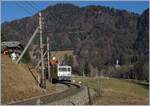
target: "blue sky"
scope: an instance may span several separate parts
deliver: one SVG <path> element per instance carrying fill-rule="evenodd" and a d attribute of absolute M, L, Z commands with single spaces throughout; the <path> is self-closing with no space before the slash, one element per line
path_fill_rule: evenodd
<path fill-rule="evenodd" d="M 30 3 L 34 4 L 33 3 L 37 5 L 35 6 L 38 6 L 36 10 L 32 8 L 29 4 L 29 1 L 28 3 L 23 1 L 19 2 L 19 1 L 5 1 L 1 2 L 1 20 L 2 22 L 7 21 L 9 22 L 10 21 L 18 19 L 29 16 L 31 16 L 38 12 L 38 10 L 40 10 L 44 9 L 50 5 L 54 5 L 58 3 L 60 3 L 60 1 L 35 1 Z M 118 9 L 123 9 L 140 14 L 146 9 L 150 6 L 149 5 L 148 1 L 65 1 L 61 1 L 61 3 L 71 3 L 81 7 L 91 5 L 96 5 L 107 6 L 112 7 Z"/>

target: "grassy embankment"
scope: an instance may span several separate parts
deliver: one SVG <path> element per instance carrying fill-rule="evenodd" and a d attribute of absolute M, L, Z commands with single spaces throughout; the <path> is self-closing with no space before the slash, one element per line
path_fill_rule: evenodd
<path fill-rule="evenodd" d="M 108 78 L 94 78 L 86 77 L 84 78 L 80 77 L 77 77 L 73 78 L 76 82 L 81 81 L 83 85 L 88 86 L 94 89 L 98 90 L 100 88 L 98 87 L 102 88 L 102 95 L 95 98 L 97 99 L 94 100 L 94 104 L 101 105 L 101 104 L 104 105 L 104 104 L 115 105 L 119 104 L 120 105 L 126 105 L 130 104 L 134 105 L 136 104 L 141 105 L 148 104 L 149 90 L 149 88 L 147 84 L 140 84 L 127 80 L 122 79 Z M 98 85 L 98 81 L 99 79 L 99 84 L 103 86 L 99 86 Z"/>
<path fill-rule="evenodd" d="M 11 102 L 28 98 L 36 96 L 43 95 L 52 92 L 56 91 L 55 90 L 55 86 L 50 83 L 47 80 L 47 85 L 46 92 L 42 92 L 44 91 L 39 87 L 37 85 L 36 81 L 25 64 L 16 64 L 16 63 L 11 61 L 9 57 L 5 55 L 0 55 L 2 56 L 1 73 L 1 100 L 2 104 L 6 104 Z M 32 70 L 34 74 L 36 74 L 37 75 L 35 70 Z"/>

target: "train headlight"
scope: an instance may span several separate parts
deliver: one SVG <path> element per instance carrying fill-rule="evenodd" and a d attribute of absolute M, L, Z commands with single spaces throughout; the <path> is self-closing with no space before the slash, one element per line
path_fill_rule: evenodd
<path fill-rule="evenodd" d="M 56 58 L 57 57 L 53 57 L 52 60 L 55 60 Z"/>

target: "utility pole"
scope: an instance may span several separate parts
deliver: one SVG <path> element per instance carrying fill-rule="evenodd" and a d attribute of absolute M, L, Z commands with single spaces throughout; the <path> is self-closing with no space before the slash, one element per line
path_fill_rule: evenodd
<path fill-rule="evenodd" d="M 41 60 L 39 60 L 37 66 L 36 64 L 35 68 L 36 70 L 39 66 L 41 62 Z M 43 56 L 43 58 L 46 56 L 47 52 L 46 50 Z"/>
<path fill-rule="evenodd" d="M 47 35 L 47 58 L 48 70 L 48 78 L 50 82 L 51 80 L 50 67 L 50 62 L 49 64 L 50 60 L 50 56 L 49 43 L 49 37 Z"/>
<path fill-rule="evenodd" d="M 42 35 L 42 15 L 40 11 L 39 16 L 39 23 L 40 29 L 39 27 L 40 31 L 40 45 L 41 59 L 41 64 L 42 62 L 41 67 L 41 72 L 42 76 L 41 74 L 42 81 L 40 82 L 43 84 L 41 84 L 43 88 L 47 89 L 46 88 L 46 83 L 44 69 L 45 71 L 44 63 L 43 52 L 43 48 Z"/>

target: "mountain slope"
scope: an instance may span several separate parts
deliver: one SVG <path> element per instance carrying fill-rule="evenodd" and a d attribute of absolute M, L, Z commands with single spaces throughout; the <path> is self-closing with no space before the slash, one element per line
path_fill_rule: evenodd
<path fill-rule="evenodd" d="M 73 39 L 71 39 L 72 36 L 79 33 L 79 36 L 75 35 L 75 38 L 79 38 L 77 40 L 81 41 L 85 39 L 85 35 L 96 39 L 98 35 L 98 37 L 109 35 L 107 33 L 113 34 L 118 32 L 121 34 L 127 35 L 128 31 L 130 31 L 133 33 L 129 35 L 135 36 L 136 30 L 137 19 L 138 15 L 126 11 L 122 11 L 113 9 L 107 7 L 95 6 L 91 6 L 80 8 L 76 6 L 69 4 L 56 4 L 58 5 L 48 7 L 48 8 L 42 11 L 44 23 L 43 28 L 43 36 L 45 37 L 46 35 L 50 36 L 51 34 L 53 41 L 52 42 L 54 47 L 51 48 L 60 49 L 61 47 L 66 48 L 67 48 L 65 44 L 66 43 L 71 43 L 67 46 L 73 46 L 76 44 L 72 44 Z M 2 34 L 4 34 L 8 41 L 9 40 L 20 40 L 26 43 L 26 42 L 25 38 L 29 39 L 29 38 L 32 34 L 36 28 L 38 24 L 38 14 L 37 14 L 32 17 L 30 17 L 24 18 L 20 20 L 16 20 L 9 23 L 3 23 L 2 26 Z M 59 45 L 58 45 L 54 43 L 56 39 L 62 39 L 59 41 L 61 41 Z M 61 42 L 64 41 L 66 42 Z"/>
<path fill-rule="evenodd" d="M 149 9 L 146 9 L 143 13 L 139 18 L 138 20 L 138 24 L 137 28 L 138 30 L 138 36 L 135 43 L 135 47 L 139 53 L 139 54 L 143 54 L 147 56 L 149 55 Z"/>
<path fill-rule="evenodd" d="M 120 59 L 120 64 L 124 64 L 125 58 L 131 58 L 137 50 L 134 50 L 134 45 L 137 38 L 139 32 L 137 28 L 138 22 L 139 24 L 138 18 L 139 20 L 140 15 L 123 10 L 119 10 L 107 7 L 97 6 L 90 6 L 82 7 L 75 6 L 71 4 L 57 4 L 53 6 L 50 6 L 44 10 L 42 10 L 43 22 L 43 38 L 46 43 L 46 36 L 50 36 L 50 46 L 51 50 L 62 50 L 70 48 L 74 50 L 77 56 L 78 60 L 83 59 L 85 63 L 88 62 L 93 65 L 96 66 L 115 64 L 116 59 Z M 38 25 L 38 14 L 35 14 L 34 16 L 21 19 L 22 20 L 16 20 L 9 23 L 2 23 L 2 33 L 5 37 L 6 40 L 17 40 L 22 41 L 25 45 Z M 35 43 L 39 42 L 38 35 L 34 41 Z"/>

